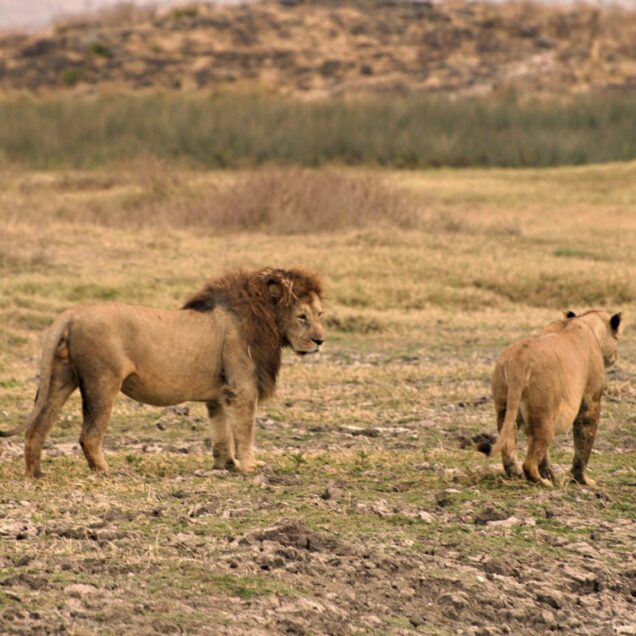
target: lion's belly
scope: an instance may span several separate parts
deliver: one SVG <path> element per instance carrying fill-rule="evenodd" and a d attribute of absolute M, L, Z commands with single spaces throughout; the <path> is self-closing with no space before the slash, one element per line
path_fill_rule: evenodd
<path fill-rule="evenodd" d="M 573 422 L 577 415 L 580 407 L 580 401 L 562 399 L 559 404 L 554 420 L 554 434 L 560 434 L 569 431 L 572 427 Z M 528 426 L 528 422 L 532 421 L 533 417 L 532 411 L 528 403 L 524 400 L 521 404 L 520 408 L 522 417 L 525 424 L 526 432 Z"/>
<path fill-rule="evenodd" d="M 560 408 L 555 419 L 555 434 L 560 434 L 569 431 L 572 427 L 573 422 L 578 412 L 578 407 L 573 407 L 571 404 L 563 403 Z"/>
<path fill-rule="evenodd" d="M 153 377 L 151 381 L 145 380 L 134 372 L 124 380 L 121 389 L 124 394 L 133 399 L 146 404 L 157 406 L 168 406 L 177 404 L 187 401 L 208 401 L 218 398 L 220 391 L 220 382 L 212 380 L 208 381 L 200 380 L 184 384 L 178 381 L 166 382 L 161 378 Z"/>

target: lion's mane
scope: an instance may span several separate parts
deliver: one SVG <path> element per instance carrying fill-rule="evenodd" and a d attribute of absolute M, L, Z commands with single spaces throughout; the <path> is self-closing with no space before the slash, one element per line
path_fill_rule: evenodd
<path fill-rule="evenodd" d="M 183 305 L 182 309 L 189 309 L 202 312 L 208 312 L 219 306 L 235 315 L 256 368 L 259 399 L 266 399 L 273 394 L 281 362 L 281 348 L 289 345 L 283 331 L 284 316 L 299 299 L 315 293 L 322 299 L 323 289 L 317 276 L 300 269 L 289 270 L 265 268 L 257 271 L 235 270 L 207 283 Z M 277 296 L 272 295 L 271 285 L 276 286 Z"/>

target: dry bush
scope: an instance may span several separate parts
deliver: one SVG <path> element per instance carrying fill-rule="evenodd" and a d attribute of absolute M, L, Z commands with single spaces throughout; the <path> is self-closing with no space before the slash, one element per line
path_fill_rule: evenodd
<path fill-rule="evenodd" d="M 335 168 L 320 170 L 269 168 L 232 177 L 212 185 L 196 186 L 186 184 L 167 167 L 154 160 L 147 160 L 136 174 L 136 182 L 142 187 L 134 190 L 116 205 L 111 201 L 105 201 L 63 220 L 81 220 L 113 227 L 141 227 L 150 226 L 183 227 L 206 227 L 227 231 L 262 231 L 283 234 L 330 231 L 371 226 L 418 227 L 421 217 L 415 198 L 388 186 L 374 176 L 344 175 Z"/>
<path fill-rule="evenodd" d="M 260 229 L 280 233 L 298 233 L 306 231 L 324 231 L 382 225 L 389 225 L 405 228 L 412 228 L 418 226 L 421 216 L 413 199 L 403 193 L 388 187 L 372 176 L 345 176 L 334 168 L 318 171 L 309 170 L 269 168 L 263 171 L 240 177 L 229 189 L 220 194 L 214 203 L 213 222 L 216 226 L 243 230 Z"/>

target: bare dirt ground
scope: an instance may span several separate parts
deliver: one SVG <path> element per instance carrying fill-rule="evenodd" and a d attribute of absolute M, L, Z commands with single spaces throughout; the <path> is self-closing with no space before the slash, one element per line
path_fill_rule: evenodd
<path fill-rule="evenodd" d="M 263 469 L 251 476 L 212 471 L 204 410 L 199 404 L 165 409 L 142 406 L 121 397 L 105 441 L 112 473 L 105 478 L 90 474 L 77 444 L 82 412 L 74 395 L 46 445 L 43 481 L 24 483 L 20 438 L 0 442 L 0 629 L 1 633 L 142 634 L 167 633 L 236 634 L 525 634 L 529 633 L 635 634 L 636 560 L 636 435 L 636 344 L 628 324 L 618 364 L 612 371 L 590 472 L 600 485 L 596 490 L 571 484 L 566 477 L 573 451 L 569 434 L 558 439 L 553 454 L 561 484 L 552 491 L 503 478 L 500 466 L 473 451 L 471 436 L 495 428 L 488 380 L 497 354 L 513 339 L 534 332 L 564 308 L 583 309 L 593 303 L 634 315 L 636 270 L 634 165 L 555 170 L 382 173 L 382 178 L 420 198 L 426 214 L 419 229 L 373 228 L 307 235 L 221 234 L 209 228 L 113 227 L 81 221 L 84 211 L 97 205 L 104 216 L 122 204 L 132 187 L 138 201 L 147 185 L 128 170 L 125 175 L 5 174 L 0 182 L 0 427 L 10 428 L 28 411 L 35 392 L 39 338 L 55 314 L 71 304 L 94 299 L 117 299 L 174 308 L 207 277 L 234 266 L 301 264 L 321 272 L 327 284 L 328 347 L 318 360 L 286 356 L 276 398 L 260 407 L 256 438 Z M 179 177 L 199 183 L 224 177 L 199 172 Z"/>

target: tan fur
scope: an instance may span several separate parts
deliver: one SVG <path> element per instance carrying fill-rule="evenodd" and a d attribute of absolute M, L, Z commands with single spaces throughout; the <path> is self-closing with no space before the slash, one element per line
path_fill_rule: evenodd
<path fill-rule="evenodd" d="M 549 461 L 549 448 L 556 434 L 568 431 L 573 427 L 575 451 L 572 473 L 575 482 L 591 485 L 595 484 L 586 474 L 586 468 L 599 423 L 601 399 L 605 386 L 605 368 L 615 363 L 621 320 L 620 313 L 613 316 L 601 310 L 590 310 L 578 316 L 568 313 L 564 319 L 552 322 L 537 336 L 517 341 L 505 350 L 497 362 L 492 379 L 492 390 L 500 435 L 492 449 L 488 446 L 479 449 L 487 454 L 500 452 L 505 471 L 509 476 L 525 474 L 529 480 L 550 486 L 554 480 Z M 517 425 L 524 428 L 528 438 L 528 450 L 522 467 L 516 456 Z"/>
<path fill-rule="evenodd" d="M 40 384 L 34 408 L 24 425 L 12 431 L 3 432 L 5 436 L 26 429 L 25 458 L 27 476 L 39 477 L 42 444 L 63 405 L 74 390 L 79 387 L 82 395 L 83 421 L 80 443 L 91 470 L 102 471 L 107 469 L 102 450 L 102 441 L 115 398 L 119 391 L 142 403 L 163 406 L 189 401 L 206 402 L 210 418 L 215 469 L 233 465 L 245 472 L 255 469 L 254 446 L 254 420 L 257 401 L 271 396 L 280 365 L 281 347 L 288 346 L 300 354 L 317 352 L 324 339 L 320 284 L 314 275 L 298 270 L 268 269 L 255 272 L 233 272 L 208 284 L 180 310 L 169 311 L 119 303 L 99 303 L 75 307 L 62 314 L 51 327 L 44 346 Z"/>

